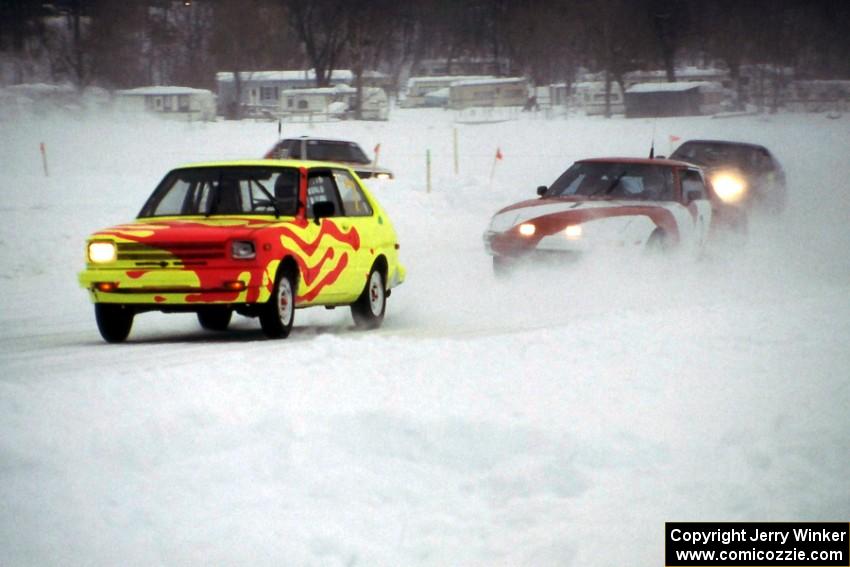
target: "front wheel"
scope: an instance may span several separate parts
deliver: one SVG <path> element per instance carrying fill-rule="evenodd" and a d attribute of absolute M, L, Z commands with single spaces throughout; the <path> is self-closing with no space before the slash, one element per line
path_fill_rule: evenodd
<path fill-rule="evenodd" d="M 294 319 L 296 278 L 291 270 L 283 270 L 278 274 L 272 295 L 264 306 L 259 316 L 261 327 L 265 335 L 269 338 L 287 338 L 292 328 Z"/>
<path fill-rule="evenodd" d="M 369 275 L 366 286 L 361 295 L 351 307 L 352 316 L 357 327 L 365 329 L 373 329 L 379 327 L 384 319 L 386 304 L 386 292 L 383 274 L 374 266 Z"/>
<path fill-rule="evenodd" d="M 125 341 L 129 334 L 132 326 L 134 317 L 134 313 L 125 306 L 116 304 L 103 304 L 99 303 L 95 305 L 95 313 L 98 329 L 103 339 L 110 343 L 119 343 Z"/>
<path fill-rule="evenodd" d="M 514 261 L 512 259 L 502 256 L 492 256 L 492 265 L 493 273 L 496 278 L 503 279 L 509 277 L 513 270 Z"/>

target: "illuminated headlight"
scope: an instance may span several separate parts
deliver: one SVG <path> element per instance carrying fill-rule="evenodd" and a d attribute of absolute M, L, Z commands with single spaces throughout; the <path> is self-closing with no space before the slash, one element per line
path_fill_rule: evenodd
<path fill-rule="evenodd" d="M 724 202 L 733 203 L 740 201 L 744 196 L 746 189 L 746 183 L 742 177 L 734 173 L 722 172 L 712 177 L 712 184 L 716 193 Z"/>
<path fill-rule="evenodd" d="M 536 228 L 534 224 L 528 223 L 524 223 L 519 226 L 519 232 L 521 235 L 529 237 L 535 234 Z"/>
<path fill-rule="evenodd" d="M 383 180 L 392 179 L 392 176 L 388 173 L 377 173 L 374 178 Z"/>
<path fill-rule="evenodd" d="M 115 261 L 117 256 L 115 244 L 113 242 L 103 241 L 96 241 L 88 243 L 88 257 L 91 262 L 96 263 L 106 263 Z"/>
<path fill-rule="evenodd" d="M 256 257 L 256 252 L 254 243 L 252 241 L 244 240 L 234 240 L 232 244 L 231 252 L 234 259 L 252 259 Z"/>
<path fill-rule="evenodd" d="M 572 240 L 581 239 L 583 232 L 581 225 L 568 225 L 565 230 L 565 234 L 568 239 Z"/>

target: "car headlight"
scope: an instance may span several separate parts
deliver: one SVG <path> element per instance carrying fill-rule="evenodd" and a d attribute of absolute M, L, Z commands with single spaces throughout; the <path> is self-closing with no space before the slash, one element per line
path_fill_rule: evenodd
<path fill-rule="evenodd" d="M 234 240 L 231 247 L 231 251 L 233 259 L 252 259 L 256 257 L 256 249 L 253 241 L 247 240 Z"/>
<path fill-rule="evenodd" d="M 564 231 L 567 239 L 572 240 L 576 240 L 581 238 L 583 233 L 582 225 L 568 225 Z"/>
<path fill-rule="evenodd" d="M 743 177 L 737 174 L 728 172 L 722 172 L 712 176 L 712 184 L 716 193 L 721 200 L 728 203 L 734 203 L 740 201 L 743 197 L 746 191 L 747 185 Z"/>
<path fill-rule="evenodd" d="M 94 241 L 89 243 L 87 252 L 89 261 L 93 263 L 106 263 L 115 261 L 117 257 L 117 250 L 115 244 L 110 241 Z"/>
<path fill-rule="evenodd" d="M 383 180 L 392 179 L 392 175 L 391 174 L 382 172 L 383 173 L 379 173 L 375 174 L 375 178 L 378 179 Z"/>
<path fill-rule="evenodd" d="M 519 232 L 521 235 L 529 237 L 534 235 L 536 231 L 536 225 L 529 223 L 524 223 L 519 226 Z"/>

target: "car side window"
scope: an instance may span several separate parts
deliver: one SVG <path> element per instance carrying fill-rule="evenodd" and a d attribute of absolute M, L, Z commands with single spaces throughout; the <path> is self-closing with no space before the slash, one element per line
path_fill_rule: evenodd
<path fill-rule="evenodd" d="M 333 174 L 338 188 L 342 203 L 343 215 L 348 216 L 371 216 L 373 211 L 369 203 L 358 184 L 348 172 L 343 170 L 334 170 Z"/>
<path fill-rule="evenodd" d="M 331 202 L 334 206 L 334 216 L 341 216 L 343 212 L 332 173 L 328 171 L 312 172 L 308 176 L 307 199 L 307 207 L 308 215 L 313 219 L 313 204 L 320 202 Z"/>
<path fill-rule="evenodd" d="M 302 159 L 301 144 L 301 140 L 289 140 L 285 142 L 284 148 L 286 151 L 289 158 L 296 159 Z"/>
<path fill-rule="evenodd" d="M 693 193 L 697 193 L 696 198 L 692 197 L 691 200 L 707 198 L 707 191 L 701 174 L 695 170 L 684 170 L 682 173 L 682 192 L 683 201 L 687 201 L 690 194 Z"/>

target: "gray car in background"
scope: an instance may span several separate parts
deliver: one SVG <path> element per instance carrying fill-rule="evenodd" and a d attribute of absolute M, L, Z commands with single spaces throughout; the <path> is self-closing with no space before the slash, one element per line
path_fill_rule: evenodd
<path fill-rule="evenodd" d="M 378 167 L 374 161 L 370 159 L 357 143 L 350 141 L 303 136 L 294 138 L 286 138 L 279 141 L 265 154 L 264 159 L 293 159 L 317 161 L 325 161 L 344 164 L 352 168 L 361 179 L 393 179 L 394 175 L 389 169 Z"/>
<path fill-rule="evenodd" d="M 685 142 L 670 155 L 671 159 L 693 163 L 702 167 L 708 175 L 716 193 L 726 203 L 738 206 L 748 211 L 762 211 L 770 213 L 780 213 L 785 209 L 787 198 L 786 177 L 782 167 L 770 151 L 763 146 L 755 144 L 722 140 L 690 140 Z"/>

